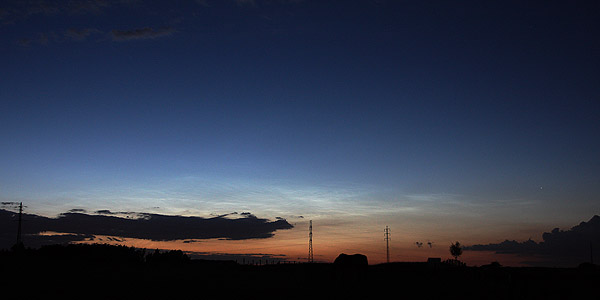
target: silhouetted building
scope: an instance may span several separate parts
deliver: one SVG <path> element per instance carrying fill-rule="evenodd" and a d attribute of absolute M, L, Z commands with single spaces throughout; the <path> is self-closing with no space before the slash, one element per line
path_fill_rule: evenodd
<path fill-rule="evenodd" d="M 441 262 L 441 258 L 428 258 L 427 263 L 430 264 L 440 264 Z"/>

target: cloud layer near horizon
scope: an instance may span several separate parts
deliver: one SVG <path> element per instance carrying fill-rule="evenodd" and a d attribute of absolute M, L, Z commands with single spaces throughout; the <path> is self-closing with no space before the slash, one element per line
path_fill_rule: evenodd
<path fill-rule="evenodd" d="M 268 238 L 273 236 L 275 231 L 281 229 L 289 229 L 294 227 L 284 219 L 279 218 L 273 221 L 257 217 L 249 213 L 238 214 L 238 218 L 230 218 L 225 215 L 209 218 L 168 215 L 137 213 L 135 218 L 124 218 L 113 215 L 108 211 L 103 211 L 101 215 L 71 211 L 60 215 L 58 218 L 51 218 L 30 214 L 23 214 L 23 233 L 34 245 L 27 245 L 27 240 L 23 239 L 27 246 L 36 246 L 46 243 L 56 243 L 78 241 L 97 235 L 156 240 L 163 240 L 208 239 L 215 238 L 236 240 Z M 16 242 L 17 214 L 6 210 L 0 210 L 0 247 L 7 248 Z M 70 235 L 50 236 L 36 235 L 46 231 L 68 233 Z"/>
<path fill-rule="evenodd" d="M 515 254 L 534 259 L 535 260 L 523 262 L 530 265 L 549 265 L 571 267 L 584 262 L 589 262 L 592 254 L 596 259 L 600 260 L 600 216 L 596 215 L 587 222 L 582 222 L 568 230 L 563 231 L 558 228 L 554 228 L 551 232 L 545 232 L 542 236 L 543 241 L 538 243 L 530 239 L 523 242 L 518 242 L 514 240 L 506 240 L 500 243 L 494 243 L 483 245 L 479 244 L 466 247 L 463 249 L 474 251 L 493 251 L 499 254 Z"/>

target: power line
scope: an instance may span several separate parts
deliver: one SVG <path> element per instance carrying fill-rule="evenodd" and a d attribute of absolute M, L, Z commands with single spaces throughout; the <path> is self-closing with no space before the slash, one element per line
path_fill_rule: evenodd
<path fill-rule="evenodd" d="M 17 235 L 16 244 L 14 245 L 18 246 L 22 245 L 22 218 L 23 208 L 28 206 L 24 206 L 22 202 L 2 202 L 1 201 L 0 206 L 5 207 L 9 207 L 12 209 L 18 208 L 18 222 Z"/>

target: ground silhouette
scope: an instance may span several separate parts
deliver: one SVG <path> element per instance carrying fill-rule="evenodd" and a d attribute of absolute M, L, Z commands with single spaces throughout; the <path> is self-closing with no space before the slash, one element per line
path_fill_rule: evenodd
<path fill-rule="evenodd" d="M 481 267 L 458 267 L 442 263 L 392 263 L 365 266 L 364 272 L 359 276 L 339 274 L 348 271 L 336 267 L 335 263 L 244 265 L 231 261 L 192 260 L 182 251 L 163 251 L 138 249 L 122 246 L 72 244 L 47 246 L 36 249 L 0 250 L 0 264 L 2 268 L 2 286 L 6 296 L 17 290 L 22 297 L 47 298 L 51 297 L 124 298 L 204 298 L 209 295 L 221 298 L 242 298 L 277 297 L 285 299 L 306 297 L 321 298 L 336 298 L 362 295 L 370 298 L 384 296 L 391 291 L 395 295 L 416 295 L 424 299 L 444 298 L 457 299 L 555 299 L 582 298 L 588 292 L 592 292 L 600 278 L 600 271 L 597 266 L 588 263 L 579 268 L 519 268 L 503 267 L 496 263 Z"/>

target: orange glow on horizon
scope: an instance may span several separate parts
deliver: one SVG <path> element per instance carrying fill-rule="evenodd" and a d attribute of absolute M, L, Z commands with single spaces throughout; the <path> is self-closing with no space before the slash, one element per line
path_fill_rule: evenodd
<path fill-rule="evenodd" d="M 224 255 L 235 255 L 261 258 L 266 256 L 288 261 L 306 262 L 308 255 L 308 228 L 297 227 L 293 229 L 277 231 L 272 238 L 241 240 L 230 240 L 218 239 L 196 240 L 155 241 L 143 239 L 114 237 L 96 235 L 95 239 L 83 241 L 78 243 L 103 243 L 117 245 L 122 245 L 145 249 L 180 250 L 191 254 Z M 370 233 L 358 232 L 342 234 L 333 230 L 323 230 L 313 236 L 314 262 L 333 262 L 340 253 L 360 253 L 367 256 L 370 264 L 386 263 L 386 245 L 382 234 L 378 236 Z M 426 244 L 419 248 L 408 238 L 402 239 L 398 238 L 390 240 L 390 262 L 424 262 L 431 257 L 437 257 L 443 260 L 451 258 L 448 248 L 450 244 L 434 243 L 431 248 Z M 482 265 L 497 261 L 502 265 L 511 266 L 522 266 L 521 261 L 532 260 L 514 255 L 502 255 L 491 252 L 465 251 L 459 259 L 469 265 Z M 52 235 L 62 233 L 43 233 Z"/>

